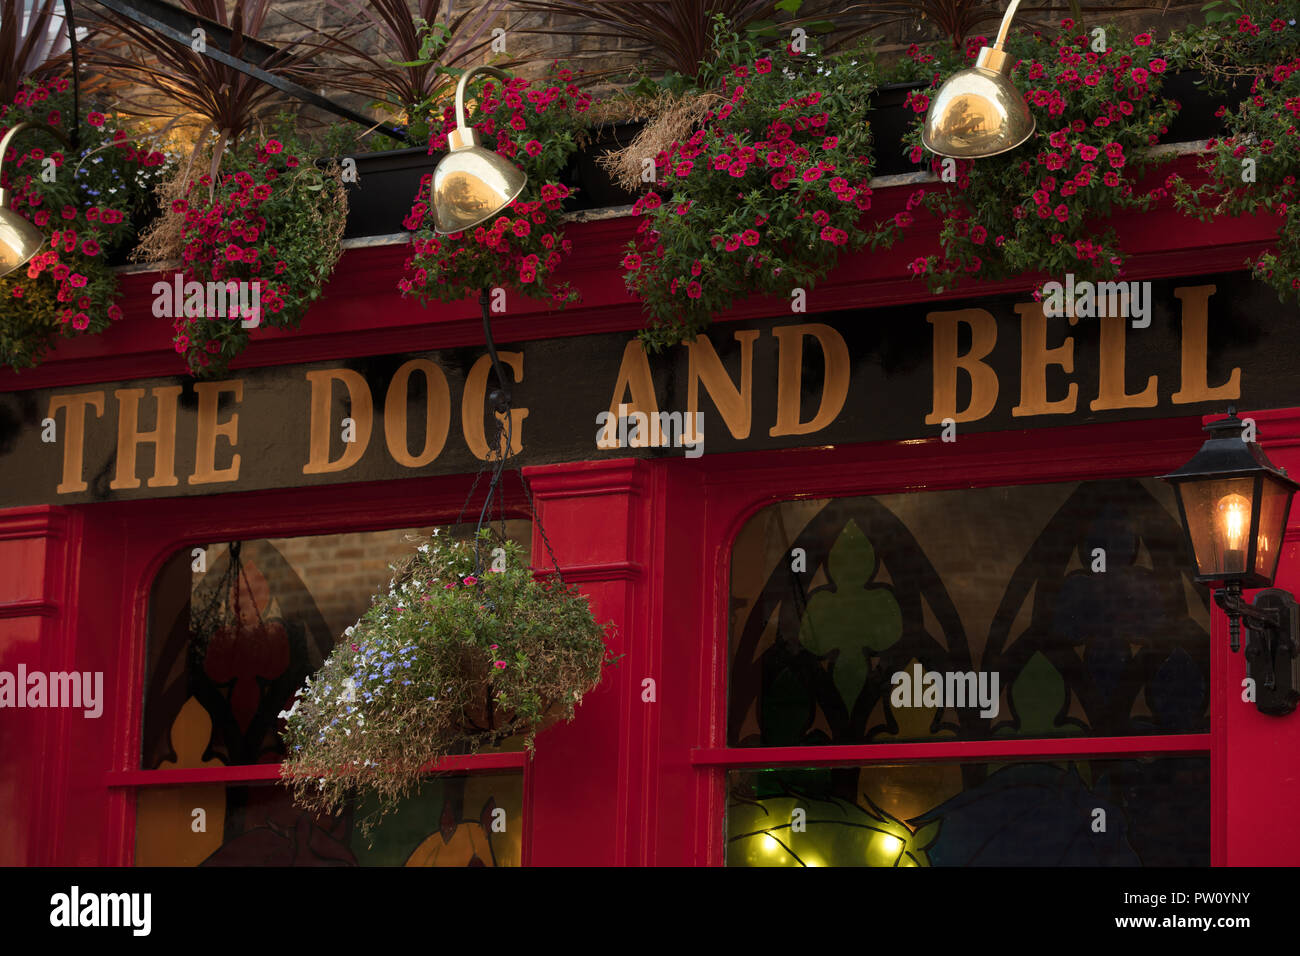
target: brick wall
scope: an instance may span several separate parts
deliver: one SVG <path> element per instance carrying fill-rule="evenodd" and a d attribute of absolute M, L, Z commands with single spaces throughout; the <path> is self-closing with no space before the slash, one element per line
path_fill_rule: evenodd
<path fill-rule="evenodd" d="M 390 565 L 401 561 L 431 535 L 434 526 L 419 528 L 273 539 L 245 544 L 241 555 L 245 561 L 253 561 L 268 586 L 264 589 L 255 575 L 251 582 L 260 609 L 265 613 L 267 596 L 279 603 L 279 614 L 291 614 L 302 599 L 288 573 L 277 573 L 276 564 L 257 561 L 259 548 L 268 544 L 275 549 L 296 574 L 324 619 L 329 630 L 336 638 L 370 606 L 371 596 L 386 586 L 392 575 Z M 507 535 L 528 549 L 532 523 L 523 520 L 507 521 Z M 206 551 L 207 568 L 215 568 L 228 549 L 226 544 L 210 546 Z M 472 526 L 462 526 L 464 532 L 472 531 Z M 195 575 L 195 585 L 203 578 Z"/>

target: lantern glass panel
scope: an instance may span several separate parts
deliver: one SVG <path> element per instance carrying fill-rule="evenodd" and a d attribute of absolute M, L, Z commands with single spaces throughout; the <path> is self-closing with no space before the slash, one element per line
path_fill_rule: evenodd
<path fill-rule="evenodd" d="M 1248 563 L 1250 546 L 1251 512 L 1255 490 L 1253 477 L 1181 481 L 1178 486 L 1199 575 L 1232 576 L 1246 574 L 1251 568 Z"/>
<path fill-rule="evenodd" d="M 1292 489 L 1272 477 L 1265 477 L 1262 483 L 1261 502 L 1255 571 L 1270 582 L 1274 579 L 1282 542 L 1282 538 Z"/>

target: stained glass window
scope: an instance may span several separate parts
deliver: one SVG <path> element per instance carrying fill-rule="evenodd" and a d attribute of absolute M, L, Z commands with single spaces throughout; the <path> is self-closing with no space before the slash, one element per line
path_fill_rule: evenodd
<path fill-rule="evenodd" d="M 144 786 L 137 791 L 136 865 L 520 865 L 522 846 L 522 773 L 436 775 L 363 837 L 361 825 L 376 809 L 364 802 L 333 818 L 307 813 L 293 805 L 288 791 L 250 769 L 259 764 L 278 764 L 284 758 L 281 715 L 306 677 L 319 668 L 345 630 L 357 621 L 391 577 L 391 568 L 433 531 L 432 527 L 233 542 L 177 552 L 161 569 L 152 588 L 148 622 L 141 769 L 166 771 L 249 766 L 247 781 Z M 532 523 L 506 521 L 505 534 L 529 552 Z M 513 737 L 492 750 L 519 751 L 523 741 Z M 441 528 L 443 535 L 469 534 L 471 526 Z"/>
<path fill-rule="evenodd" d="M 766 770 L 728 769 L 726 864 L 794 866 L 1079 865 L 1180 866 L 1209 865 L 1209 757 L 1202 744 L 1173 738 L 1209 732 L 1209 594 L 1197 586 L 1171 489 L 1155 479 L 1121 479 L 782 502 L 763 509 L 742 528 L 732 545 L 728 747 L 815 748 L 836 763 L 818 768 L 806 756 Z M 972 746 L 970 755 L 941 762 L 911 745 L 946 742 Z M 1052 755 L 1050 740 L 1095 740 L 1097 753 L 1065 759 Z M 1104 738 L 1162 737 L 1172 749 L 1157 756 Z M 979 742 L 1016 741 L 1017 756 L 992 761 Z M 871 745 L 895 745 L 871 763 Z"/>
<path fill-rule="evenodd" d="M 1017 486 L 786 502 L 767 507 L 743 527 L 732 547 L 728 744 L 734 747 L 856 744 L 929 740 L 1173 734 L 1207 732 L 1209 693 L 1208 594 L 1193 583 L 1194 563 L 1186 548 L 1172 493 L 1161 481 L 1131 479 Z"/>
<path fill-rule="evenodd" d="M 1209 866 L 1209 758 L 1196 755 L 1145 759 L 1097 759 L 1061 762 L 911 764 L 825 769 L 732 771 L 727 812 L 727 864 L 737 866 Z"/>
<path fill-rule="evenodd" d="M 242 541 L 180 551 L 164 565 L 154 584 L 150 606 L 141 769 L 174 768 L 278 763 L 284 758 L 279 713 L 287 708 L 304 679 L 321 665 L 340 635 L 368 609 L 371 597 L 391 579 L 390 565 L 403 559 L 432 528 Z M 509 521 L 506 534 L 528 549 L 532 527 L 528 521 Z M 449 535 L 469 529 L 445 529 Z"/>
<path fill-rule="evenodd" d="M 357 824 L 374 809 L 363 804 L 334 817 L 312 814 L 295 807 L 286 788 L 271 783 L 243 785 L 205 784 L 142 789 L 137 797 L 136 864 L 167 866 L 520 866 L 522 846 L 522 773 L 473 775 L 463 774 L 432 777 L 364 836 Z"/>

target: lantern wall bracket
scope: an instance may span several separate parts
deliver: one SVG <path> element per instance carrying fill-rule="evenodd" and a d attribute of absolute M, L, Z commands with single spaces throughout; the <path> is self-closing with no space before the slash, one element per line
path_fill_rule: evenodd
<path fill-rule="evenodd" d="M 1233 652 L 1239 649 L 1239 628 L 1243 623 L 1249 633 L 1246 652 L 1248 677 L 1253 681 L 1256 707 L 1263 713 L 1280 717 L 1292 713 L 1300 699 L 1300 607 L 1290 593 L 1281 589 L 1271 588 L 1261 591 L 1252 603 L 1242 598 L 1240 585 L 1233 583 L 1213 592 L 1215 601 L 1228 615 Z"/>

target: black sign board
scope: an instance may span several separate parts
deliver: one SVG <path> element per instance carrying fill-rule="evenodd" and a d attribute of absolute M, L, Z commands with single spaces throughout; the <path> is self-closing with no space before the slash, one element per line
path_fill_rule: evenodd
<path fill-rule="evenodd" d="M 503 346 L 503 362 L 514 377 L 512 446 L 522 464 L 633 456 L 681 456 L 937 436 L 943 434 L 1221 412 L 1231 403 L 1251 409 L 1299 405 L 1300 311 L 1242 272 L 1094 289 L 1069 285 L 1070 296 L 1036 302 L 1027 295 L 924 303 L 819 315 L 787 314 L 752 323 L 719 323 L 697 342 L 647 357 L 631 332 L 542 340 Z M 208 494 L 474 471 L 488 453 L 496 428 L 486 401 L 492 370 L 482 348 L 457 349 L 245 370 L 211 383 L 179 377 L 18 392 L 0 396 L 0 507 Z"/>

